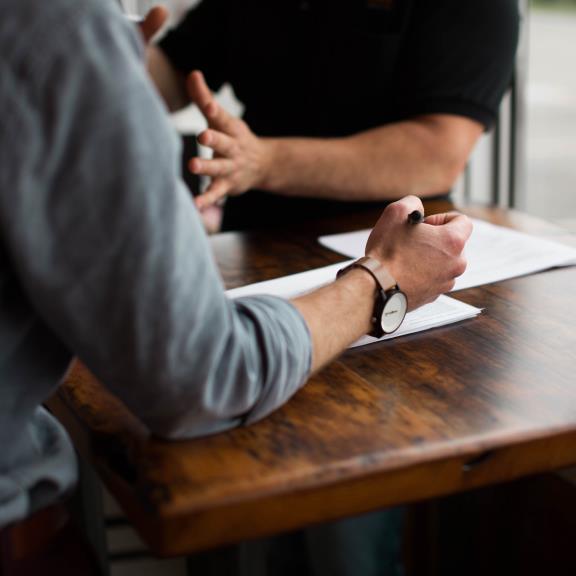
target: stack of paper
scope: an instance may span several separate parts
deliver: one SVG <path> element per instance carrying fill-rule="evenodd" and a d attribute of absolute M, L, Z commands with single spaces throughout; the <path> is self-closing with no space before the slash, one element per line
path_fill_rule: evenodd
<path fill-rule="evenodd" d="M 576 265 L 576 249 L 539 237 L 534 236 L 474 219 L 474 231 L 466 247 L 466 255 L 468 259 L 468 270 L 457 280 L 454 290 L 458 290 L 478 286 L 532 273 L 558 266 Z M 311 291 L 333 281 L 338 270 L 350 262 L 343 262 L 337 264 L 227 291 L 231 298 L 260 294 L 268 294 L 286 298 L 292 298 Z M 443 295 L 435 302 L 408 314 L 404 322 L 397 332 L 381 339 L 385 340 L 449 324 L 477 316 L 481 310 Z M 321 237 L 320 242 L 327 247 L 355 259 L 364 255 L 364 251 L 370 230 Z M 372 343 L 377 340 L 366 335 L 351 346 L 358 346 Z"/>
<path fill-rule="evenodd" d="M 465 251 L 469 266 L 463 276 L 457 279 L 454 291 L 496 282 L 560 266 L 576 265 L 576 249 L 556 242 L 478 220 L 473 220 L 474 230 Z M 363 256 L 370 229 L 357 232 L 324 236 L 319 239 L 320 243 L 333 250 L 355 259 Z"/>
<path fill-rule="evenodd" d="M 333 281 L 338 270 L 346 265 L 346 263 L 337 264 L 246 286 L 230 290 L 226 293 L 232 298 L 265 294 L 273 295 L 285 298 L 293 298 L 316 289 Z M 381 340 L 393 338 L 426 330 L 471 318 L 477 316 L 482 310 L 445 296 L 441 296 L 438 300 L 407 314 L 406 318 L 401 326 L 395 333 L 385 336 Z M 374 343 L 379 340 L 368 336 L 364 336 L 350 347 Z"/>
<path fill-rule="evenodd" d="M 291 275 L 278 278 L 228 290 L 227 293 L 229 297 L 234 298 L 246 296 L 265 294 L 277 296 L 285 298 L 293 298 L 304 294 L 314 290 L 335 280 L 337 272 L 342 268 L 354 260 L 348 261 Z"/>
<path fill-rule="evenodd" d="M 441 296 L 433 303 L 423 306 L 412 312 L 408 313 L 404 321 L 398 330 L 392 334 L 383 337 L 380 340 L 366 335 L 350 346 L 352 347 L 361 346 L 384 340 L 415 333 L 446 325 L 475 317 L 481 313 L 481 309 L 475 307 L 446 296 Z"/>

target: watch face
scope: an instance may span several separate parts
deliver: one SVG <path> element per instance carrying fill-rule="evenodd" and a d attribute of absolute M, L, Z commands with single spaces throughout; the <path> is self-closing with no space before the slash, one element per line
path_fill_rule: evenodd
<path fill-rule="evenodd" d="M 391 295 L 386 302 L 382 314 L 381 323 L 383 331 L 388 334 L 393 332 L 398 329 L 405 317 L 407 310 L 407 298 L 403 292 L 398 291 Z"/>

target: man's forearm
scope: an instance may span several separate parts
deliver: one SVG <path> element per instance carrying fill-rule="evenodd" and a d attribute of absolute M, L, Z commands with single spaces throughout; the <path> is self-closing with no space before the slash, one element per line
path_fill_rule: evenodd
<path fill-rule="evenodd" d="M 190 102 L 186 89 L 185 77 L 174 68 L 162 51 L 157 46 L 150 44 L 147 48 L 147 65 L 149 73 L 157 89 L 171 112 L 175 112 L 187 106 Z"/>
<path fill-rule="evenodd" d="M 297 298 L 293 302 L 303 316 L 309 328 L 312 338 L 313 349 L 312 364 L 312 371 L 317 371 L 342 352 L 352 343 L 370 331 L 376 291 L 376 285 L 374 279 L 366 272 L 362 270 L 352 270 L 337 281 L 310 294 Z"/>
<path fill-rule="evenodd" d="M 375 200 L 396 198 L 405 194 L 412 194 L 423 197 L 438 194 L 449 190 L 462 170 L 473 147 L 482 132 L 482 127 L 475 122 L 461 117 L 436 115 L 418 118 L 378 128 L 346 138 L 334 139 L 282 138 L 264 140 L 268 153 L 269 162 L 263 178 L 262 187 L 269 191 L 288 195 L 317 197 L 344 200 Z"/>

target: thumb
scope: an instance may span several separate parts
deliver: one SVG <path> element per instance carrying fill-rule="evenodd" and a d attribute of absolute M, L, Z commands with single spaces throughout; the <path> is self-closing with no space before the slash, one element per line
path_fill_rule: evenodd
<path fill-rule="evenodd" d="M 466 216 L 457 212 L 447 212 L 449 213 L 437 214 L 429 216 L 425 219 L 425 223 L 436 226 L 443 227 L 450 230 L 455 233 L 466 241 L 471 236 L 473 229 L 472 221 Z"/>
<path fill-rule="evenodd" d="M 154 36 L 164 25 L 168 19 L 169 13 L 165 7 L 160 5 L 154 7 L 149 10 L 144 19 L 139 25 L 145 43 L 149 43 Z"/>
<path fill-rule="evenodd" d="M 460 213 L 454 211 L 450 212 L 443 213 L 430 215 L 425 218 L 425 222 L 428 224 L 438 226 L 446 225 L 447 224 L 461 215 Z"/>

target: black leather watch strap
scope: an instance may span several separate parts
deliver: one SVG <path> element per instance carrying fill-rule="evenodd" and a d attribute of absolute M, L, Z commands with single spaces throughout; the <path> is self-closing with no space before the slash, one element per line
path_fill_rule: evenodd
<path fill-rule="evenodd" d="M 396 281 L 386 268 L 376 259 L 369 257 L 362 257 L 346 267 L 340 270 L 337 274 L 337 278 L 356 268 L 360 268 L 365 270 L 372 275 L 375 280 L 377 285 L 376 296 L 372 317 L 372 329 L 369 333 L 369 335 L 380 339 L 385 333 L 382 327 L 382 316 L 386 302 L 388 298 L 387 293 L 391 292 L 395 292 L 399 290 Z"/>

